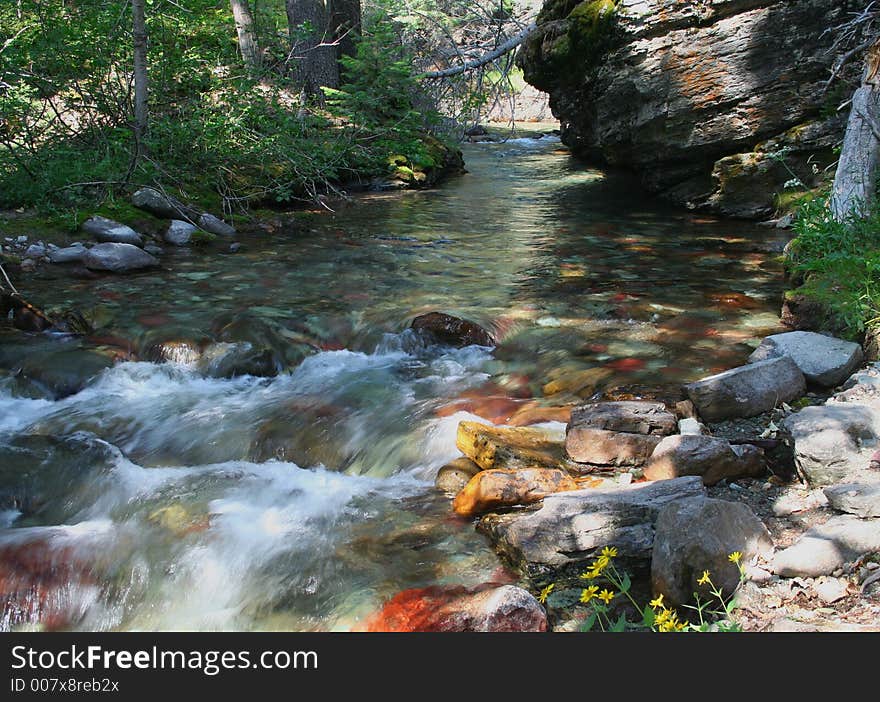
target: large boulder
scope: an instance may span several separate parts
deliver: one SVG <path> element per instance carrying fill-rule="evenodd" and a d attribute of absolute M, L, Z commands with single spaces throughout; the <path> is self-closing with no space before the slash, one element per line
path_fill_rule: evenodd
<path fill-rule="evenodd" d="M 746 562 L 756 555 L 768 560 L 772 556 L 773 544 L 768 530 L 746 504 L 699 497 L 671 502 L 661 509 L 657 518 L 651 568 L 651 577 L 654 594 L 664 594 L 666 605 L 675 606 L 693 602 L 693 593 L 700 593 L 704 601 L 709 598 L 709 590 L 698 583 L 705 571 L 709 571 L 712 584 L 729 597 L 740 584 L 739 568 L 728 557 L 738 551 Z"/>
<path fill-rule="evenodd" d="M 824 111 L 828 73 L 835 54 L 830 49 L 837 36 L 828 29 L 844 22 L 855 8 L 839 0 L 707 0 L 700 2 L 661 0 L 545 0 L 535 31 L 524 43 L 517 57 L 527 82 L 548 93 L 554 114 L 561 122 L 562 140 L 580 157 L 634 170 L 649 189 L 686 206 L 708 208 L 728 215 L 754 217 L 771 213 L 775 206 L 773 198 L 795 174 L 809 188 L 816 184 L 825 165 L 835 161 L 834 148 L 843 135 L 844 117 Z"/>
<path fill-rule="evenodd" d="M 82 258 L 84 264 L 88 269 L 120 273 L 157 267 L 161 264 L 156 258 L 134 245 L 125 243 L 103 243 L 90 248 Z"/>
<path fill-rule="evenodd" d="M 582 426 L 611 431 L 641 434 L 668 435 L 675 431 L 677 424 L 676 417 L 668 411 L 663 403 L 646 401 L 615 401 L 584 404 L 571 410 L 570 426 Z"/>
<path fill-rule="evenodd" d="M 880 519 L 861 519 L 852 515 L 840 515 L 831 518 L 826 522 L 809 530 L 791 546 L 777 553 L 773 561 L 772 571 L 776 574 L 783 577 L 815 577 L 832 574 L 836 570 L 865 554 L 880 551 Z"/>
<path fill-rule="evenodd" d="M 180 220 L 172 220 L 164 233 L 163 237 L 166 242 L 176 246 L 188 246 L 192 241 L 193 234 L 197 231 L 197 227 L 188 222 Z"/>
<path fill-rule="evenodd" d="M 411 324 L 411 328 L 437 342 L 457 347 L 462 347 L 470 345 L 495 346 L 496 342 L 493 336 L 484 328 L 473 322 L 440 312 L 432 312 L 416 317 Z"/>
<path fill-rule="evenodd" d="M 235 228 L 225 222 L 217 217 L 209 213 L 203 213 L 196 222 L 199 228 L 206 232 L 222 236 L 234 236 L 236 232 Z"/>
<path fill-rule="evenodd" d="M 675 435 L 664 438 L 657 446 L 644 470 L 644 476 L 649 480 L 663 480 L 690 475 L 700 476 L 706 486 L 711 486 L 723 479 L 733 479 L 760 475 L 766 468 L 761 449 L 750 445 L 732 446 L 727 440 L 703 435 Z"/>
<path fill-rule="evenodd" d="M 510 585 L 504 585 L 474 592 L 459 588 L 430 587 L 403 591 L 388 601 L 380 612 L 368 619 L 364 628 L 369 632 L 542 632 L 547 630 L 546 613 L 534 596 L 521 588 Z"/>
<path fill-rule="evenodd" d="M 790 403 L 804 394 L 806 387 L 804 375 L 792 359 L 787 356 L 745 365 L 687 384 L 683 388 L 702 418 L 707 421 L 718 421 L 731 418 L 750 417 L 769 411 L 783 402 Z"/>
<path fill-rule="evenodd" d="M 847 379 L 863 360 L 863 351 L 859 344 L 808 331 L 794 331 L 766 337 L 748 359 L 750 363 L 786 356 L 790 357 L 798 366 L 808 382 L 825 387 L 835 387 Z"/>
<path fill-rule="evenodd" d="M 179 201 L 153 188 L 145 187 L 139 189 L 133 193 L 131 201 L 134 206 L 150 213 L 157 217 L 167 219 L 181 219 L 194 222 L 199 218 L 200 214 L 196 209 L 185 205 Z"/>
<path fill-rule="evenodd" d="M 705 489 L 699 477 L 684 477 L 665 481 L 635 484 L 623 487 L 588 489 L 558 493 L 545 497 L 540 509 L 515 513 L 485 515 L 478 524 L 478 529 L 489 536 L 497 550 L 512 562 L 530 571 L 561 566 L 590 559 L 606 546 L 616 546 L 621 557 L 647 560 L 651 554 L 654 538 L 654 526 L 660 509 L 672 501 L 690 497 L 706 496 Z"/>
<path fill-rule="evenodd" d="M 77 393 L 83 389 L 104 370 L 114 365 L 113 359 L 107 355 L 94 350 L 75 348 L 63 348 L 47 353 L 31 353 L 23 359 L 17 371 L 18 375 L 33 382 L 49 396 L 54 399 L 61 399 Z"/>
<path fill-rule="evenodd" d="M 872 483 L 846 483 L 834 485 L 824 489 L 824 493 L 829 503 L 834 509 L 864 518 L 880 518 L 880 482 Z"/>
<path fill-rule="evenodd" d="M 529 504 L 540 500 L 549 494 L 578 489 L 578 485 L 572 477 L 559 469 L 524 468 L 517 470 L 484 470 L 475 474 L 456 496 L 453 502 L 453 509 L 458 515 L 468 517 L 487 512 L 498 508 Z"/>
<path fill-rule="evenodd" d="M 144 244 L 143 238 L 132 228 L 124 224 L 99 216 L 93 216 L 85 221 L 82 226 L 83 231 L 93 236 L 100 243 L 119 243 L 130 244 L 142 248 Z"/>
<path fill-rule="evenodd" d="M 865 471 L 880 435 L 880 410 L 864 404 L 850 403 L 825 403 L 827 404 L 807 407 L 787 417 L 782 426 L 791 434 L 794 444 L 796 463 L 812 485 L 828 485 L 857 477 Z"/>

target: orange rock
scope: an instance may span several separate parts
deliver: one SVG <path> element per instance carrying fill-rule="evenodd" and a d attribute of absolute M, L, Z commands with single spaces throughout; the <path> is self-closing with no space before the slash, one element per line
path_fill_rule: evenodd
<path fill-rule="evenodd" d="M 555 438 L 550 432 L 540 428 L 524 427 L 501 427 L 466 421 L 459 423 L 456 441 L 457 448 L 484 470 L 496 469 L 545 468 L 567 468 L 572 467 L 566 457 L 563 442 Z"/>
<path fill-rule="evenodd" d="M 569 422 L 572 406 L 552 407 L 547 407 L 541 406 L 534 402 L 522 405 L 506 422 L 513 427 L 521 427 L 539 423 L 553 421 L 565 423 Z"/>
<path fill-rule="evenodd" d="M 578 483 L 570 476 L 561 470 L 533 468 L 516 470 L 484 470 L 474 476 L 453 500 L 453 508 L 457 515 L 469 517 L 500 507 L 529 504 L 537 501 L 549 494 L 580 489 Z"/>

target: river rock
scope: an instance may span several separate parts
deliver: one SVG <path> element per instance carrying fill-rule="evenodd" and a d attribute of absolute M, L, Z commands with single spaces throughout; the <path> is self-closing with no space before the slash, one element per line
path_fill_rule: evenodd
<path fill-rule="evenodd" d="M 824 493 L 832 507 L 839 511 L 845 512 L 864 518 L 880 518 L 880 483 L 844 483 L 825 488 Z"/>
<path fill-rule="evenodd" d="M 198 363 L 202 357 L 200 345 L 193 341 L 184 339 L 176 339 L 151 343 L 143 353 L 145 360 L 156 363 L 172 363 L 184 365 L 190 365 Z"/>
<path fill-rule="evenodd" d="M 93 236 L 98 242 L 128 244 L 141 248 L 144 244 L 142 236 L 129 226 L 100 216 L 93 216 L 85 221 L 82 226 L 83 231 Z"/>
<path fill-rule="evenodd" d="M 504 585 L 471 593 L 463 588 L 446 588 L 436 587 L 406 590 L 393 597 L 378 614 L 368 619 L 365 626 L 368 632 L 542 632 L 547 630 L 546 613 L 537 600 L 527 591 L 513 585 Z"/>
<path fill-rule="evenodd" d="M 792 545 L 776 554 L 772 569 L 775 574 L 784 577 L 815 577 L 832 574 L 847 563 L 855 560 L 864 554 L 880 550 L 880 519 L 861 519 L 852 515 L 837 515 L 821 525 L 811 528 Z"/>
<path fill-rule="evenodd" d="M 681 435 L 703 435 L 708 433 L 706 427 L 695 418 L 691 417 L 686 417 L 678 421 L 678 430 Z"/>
<path fill-rule="evenodd" d="M 570 426 L 581 426 L 610 431 L 640 434 L 667 435 L 675 431 L 677 424 L 675 416 L 667 410 L 663 403 L 643 401 L 619 401 L 594 403 L 578 406 L 571 411 Z"/>
<path fill-rule="evenodd" d="M 705 485 L 711 486 L 723 479 L 734 479 L 744 477 L 753 477 L 762 473 L 766 468 L 761 450 L 751 445 L 733 446 L 726 440 L 709 436 L 697 435 L 673 435 L 665 438 L 658 444 L 644 470 L 644 476 L 649 480 L 662 480 L 689 475 L 699 475 Z"/>
<path fill-rule="evenodd" d="M 482 470 L 479 466 L 470 459 L 466 457 L 461 457 L 446 464 L 439 469 L 435 481 L 435 487 L 444 492 L 452 494 L 456 494 L 460 492 L 476 474 Z"/>
<path fill-rule="evenodd" d="M 567 455 L 574 461 L 585 464 L 605 466 L 639 466 L 645 464 L 660 441 L 661 437 L 647 434 L 639 434 L 609 431 L 581 426 L 574 426 L 570 424 L 567 429 L 565 447 Z"/>
<path fill-rule="evenodd" d="M 70 348 L 44 353 L 39 353 L 26 357 L 18 369 L 18 375 L 32 381 L 54 399 L 61 399 L 77 393 L 87 386 L 98 374 L 114 365 L 112 358 L 96 351 L 74 348 Z"/>
<path fill-rule="evenodd" d="M 808 382 L 825 387 L 835 387 L 848 378 L 863 360 L 863 351 L 859 344 L 808 331 L 794 331 L 766 337 L 748 359 L 751 363 L 788 355 L 798 366 Z"/>
<path fill-rule="evenodd" d="M 789 432 L 794 442 L 795 455 L 798 466 L 812 485 L 828 485 L 849 479 L 848 476 L 858 476 L 866 467 L 880 435 L 880 411 L 867 405 L 851 403 L 827 403 L 823 405 L 809 406 L 787 417 L 783 423 L 783 428 Z"/>
<path fill-rule="evenodd" d="M 461 491 L 456 496 L 453 502 L 453 510 L 460 516 L 469 517 L 499 508 L 530 504 L 540 500 L 549 494 L 578 489 L 578 484 L 566 473 L 558 469 L 522 468 L 517 470 L 483 470 L 474 475 Z"/>
<path fill-rule="evenodd" d="M 766 560 L 773 556 L 773 543 L 768 530 L 746 504 L 699 497 L 671 502 L 660 510 L 657 517 L 651 567 L 651 580 L 654 594 L 664 594 L 664 603 L 672 607 L 692 602 L 694 593 L 699 593 L 705 601 L 709 596 L 709 588 L 697 584 L 703 573 L 708 569 L 713 584 L 729 598 L 740 584 L 740 574 L 736 565 L 727 557 L 738 550 L 746 563 L 757 555 Z"/>
<path fill-rule="evenodd" d="M 411 324 L 411 328 L 426 335 L 440 343 L 457 347 L 462 347 L 470 345 L 495 346 L 496 342 L 493 336 L 485 329 L 473 322 L 440 312 L 432 312 L 416 317 Z"/>
<path fill-rule="evenodd" d="M 236 232 L 235 228 L 225 222 L 221 219 L 209 213 L 203 213 L 197 220 L 198 227 L 204 231 L 221 236 L 234 236 Z"/>
<path fill-rule="evenodd" d="M 538 510 L 514 513 L 485 515 L 478 524 L 478 529 L 489 536 L 497 550 L 512 562 L 531 572 L 591 559 L 605 546 L 615 546 L 622 558 L 649 559 L 653 547 L 655 522 L 660 509 L 672 501 L 690 497 L 706 496 L 705 489 L 699 477 L 691 476 L 664 481 L 635 484 L 621 487 L 577 490 L 547 496 Z"/>
<path fill-rule="evenodd" d="M 733 418 L 754 416 L 770 410 L 783 402 L 790 403 L 804 394 L 806 387 L 804 375 L 790 357 L 780 357 L 739 367 L 687 384 L 683 388 L 705 422 Z"/>
<path fill-rule="evenodd" d="M 166 242 L 176 246 L 185 246 L 190 244 L 192 240 L 193 234 L 197 231 L 197 227 L 187 222 L 180 220 L 172 220 L 164 234 L 163 237 Z"/>
<path fill-rule="evenodd" d="M 456 440 L 456 445 L 459 450 L 484 470 L 497 469 L 513 470 L 525 468 L 552 468 L 565 469 L 571 467 L 565 456 L 564 446 L 550 430 L 536 427 L 500 427 L 469 421 L 459 422 Z"/>
<path fill-rule="evenodd" d="M 830 50 L 836 36 L 830 29 L 843 23 L 856 8 L 836 0 L 707 0 L 695 3 L 672 0 L 593 0 L 547 1 L 537 19 L 538 29 L 525 40 L 517 57 L 527 82 L 549 94 L 554 116 L 561 121 L 562 140 L 577 157 L 633 170 L 650 190 L 678 203 L 741 217 L 765 216 L 775 209 L 773 198 L 795 174 L 808 188 L 815 187 L 825 166 L 835 161 L 834 146 L 842 138 L 845 116 L 821 109 L 827 98 L 827 78 L 836 53 Z M 816 162 L 818 174 L 814 174 L 810 163 Z"/>
<path fill-rule="evenodd" d="M 174 198 L 167 196 L 154 188 L 144 187 L 134 192 L 131 199 L 132 204 L 136 207 L 164 219 L 182 219 L 194 222 L 198 220 L 200 213 L 193 208 L 187 206 Z"/>
<path fill-rule="evenodd" d="M 86 247 L 80 244 L 62 248 L 51 249 L 47 252 L 47 256 L 50 262 L 54 264 L 59 264 L 81 262 L 88 250 Z"/>
<path fill-rule="evenodd" d="M 39 259 L 45 256 L 47 252 L 46 247 L 41 243 L 37 243 L 35 244 L 31 244 L 25 251 L 23 255 L 26 257 L 34 259 Z"/>
<path fill-rule="evenodd" d="M 119 273 L 155 267 L 159 266 L 158 260 L 135 245 L 124 243 L 101 243 L 89 249 L 82 259 L 85 266 L 89 269 Z"/>

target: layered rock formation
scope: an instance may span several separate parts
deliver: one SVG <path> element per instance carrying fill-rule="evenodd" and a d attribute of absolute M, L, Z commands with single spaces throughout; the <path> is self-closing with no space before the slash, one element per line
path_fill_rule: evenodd
<path fill-rule="evenodd" d="M 550 94 L 550 105 L 562 124 L 563 141 L 577 154 L 589 160 L 636 169 L 650 190 L 687 206 L 743 217 L 763 216 L 774 210 L 774 195 L 796 178 L 810 187 L 827 164 L 833 162 L 832 146 L 842 138 L 845 116 L 835 113 L 841 96 L 827 90 L 833 33 L 827 32 L 861 4 L 852 0 L 702 0 L 694 3 L 671 0 L 547 0 L 538 19 L 539 28 L 522 47 L 518 59 L 527 81 Z"/>

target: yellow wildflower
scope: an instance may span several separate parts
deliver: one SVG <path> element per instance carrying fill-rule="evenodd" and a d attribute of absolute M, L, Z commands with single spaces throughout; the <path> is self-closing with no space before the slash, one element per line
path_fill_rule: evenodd
<path fill-rule="evenodd" d="M 580 598 L 580 602 L 587 603 L 591 601 L 596 595 L 598 591 L 598 586 L 592 585 L 587 588 L 583 589 Z"/>
<path fill-rule="evenodd" d="M 655 607 L 662 607 L 663 605 L 663 594 L 660 594 L 658 597 L 653 600 L 652 599 L 649 603 L 652 608 Z"/>
<path fill-rule="evenodd" d="M 594 569 L 590 569 L 590 570 L 586 572 L 579 575 L 579 578 L 588 580 L 596 578 L 600 575 L 600 571 Z"/>
<path fill-rule="evenodd" d="M 616 557 L 618 553 L 616 547 L 607 547 L 607 546 L 602 549 L 601 555 L 610 558 Z"/>
<path fill-rule="evenodd" d="M 551 583 L 542 589 L 537 599 L 541 604 L 545 603 L 547 598 L 554 588 L 556 583 Z"/>
<path fill-rule="evenodd" d="M 736 563 L 738 564 L 742 557 L 742 555 L 739 551 L 735 551 L 729 555 L 728 558 L 732 563 Z"/>
<path fill-rule="evenodd" d="M 610 556 L 603 554 L 598 557 L 594 563 L 593 567 L 596 568 L 603 569 L 610 564 Z"/>
<path fill-rule="evenodd" d="M 700 586 L 711 582 L 710 578 L 710 574 L 708 570 L 704 570 L 701 578 L 698 579 L 697 582 Z"/>
<path fill-rule="evenodd" d="M 607 604 L 616 596 L 611 590 L 605 589 L 598 593 L 597 597 L 602 600 Z"/>

